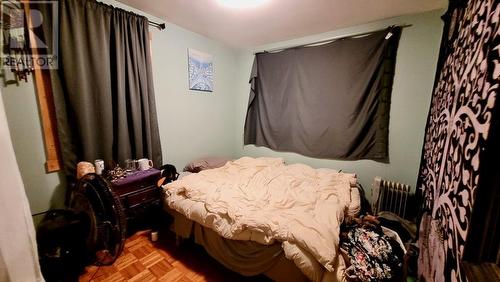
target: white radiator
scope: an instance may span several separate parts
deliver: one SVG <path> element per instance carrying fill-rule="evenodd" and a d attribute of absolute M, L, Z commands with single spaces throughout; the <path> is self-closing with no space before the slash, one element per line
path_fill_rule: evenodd
<path fill-rule="evenodd" d="M 388 211 L 393 213 L 399 216 L 399 217 L 408 219 L 409 215 L 408 203 L 413 196 L 410 192 L 410 186 L 406 184 L 385 180 L 380 177 L 375 177 L 374 182 L 372 188 L 372 210 L 374 215 L 375 215 L 382 211 Z"/>

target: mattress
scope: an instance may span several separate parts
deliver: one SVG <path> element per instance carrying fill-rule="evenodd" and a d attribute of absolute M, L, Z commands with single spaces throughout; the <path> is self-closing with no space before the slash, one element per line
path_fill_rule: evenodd
<path fill-rule="evenodd" d="M 166 196 L 166 206 L 176 211 L 188 220 L 215 231 L 218 235 L 231 240 L 248 241 L 271 246 L 277 243 L 281 244 L 285 257 L 294 262 L 307 277 L 314 281 L 319 281 L 329 276 L 333 281 L 341 279 L 341 274 L 344 264 L 337 252 L 339 227 L 345 217 L 356 215 L 359 210 L 359 193 L 357 188 L 355 175 L 342 173 L 326 169 L 313 169 L 304 165 L 285 166 L 281 159 L 261 159 L 243 158 L 229 163 L 221 168 L 201 172 L 165 186 Z M 182 220 L 177 217 L 176 234 L 189 233 L 182 230 Z"/>
<path fill-rule="evenodd" d="M 251 276 L 263 274 L 275 281 L 280 282 L 325 281 L 342 281 L 333 274 L 331 279 L 323 279 L 324 275 L 324 269 L 316 262 L 307 258 L 302 252 L 286 252 L 278 242 L 270 245 L 263 245 L 250 241 L 239 241 L 223 238 L 211 229 L 189 219 L 176 211 L 165 206 L 166 211 L 173 216 L 174 219 L 172 227 L 175 234 L 180 238 L 187 239 L 194 237 L 195 243 L 203 246 L 208 253 L 228 269 L 246 276 Z M 298 268 L 295 261 L 305 263 L 309 265 Z M 300 269 L 307 269 L 309 270 L 307 275 Z M 255 253 L 262 254 L 262 257 L 256 257 Z M 251 256 L 245 255 L 252 252 Z M 261 263 L 256 264 L 256 260 Z"/>

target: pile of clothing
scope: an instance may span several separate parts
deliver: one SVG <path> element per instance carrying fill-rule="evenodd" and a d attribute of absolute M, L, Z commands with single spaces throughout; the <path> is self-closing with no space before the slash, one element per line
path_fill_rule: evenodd
<path fill-rule="evenodd" d="M 380 221 L 376 218 L 372 216 L 366 216 L 345 223 L 341 228 L 341 241 L 340 248 L 349 266 L 346 270 L 346 274 L 351 280 L 367 282 L 376 281 L 398 281 L 403 276 L 403 266 L 405 250 L 398 235 L 393 231 L 380 225 Z"/>

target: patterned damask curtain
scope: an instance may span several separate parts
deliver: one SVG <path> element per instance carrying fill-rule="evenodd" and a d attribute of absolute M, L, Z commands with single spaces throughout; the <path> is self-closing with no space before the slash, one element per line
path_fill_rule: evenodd
<path fill-rule="evenodd" d="M 499 0 L 472 0 L 470 1 L 451 1 L 449 9 L 443 18 L 445 23 L 440 57 L 427 125 L 419 177 L 417 186 L 423 200 L 423 204 L 419 235 L 419 275 L 426 281 L 465 281 L 465 276 L 460 269 L 476 195 L 478 189 L 496 189 L 496 187 L 483 187 L 481 180 L 484 174 L 483 161 L 488 151 L 487 147 L 492 121 L 500 118 L 497 114 L 500 101 L 497 97 L 500 83 L 499 44 Z"/>

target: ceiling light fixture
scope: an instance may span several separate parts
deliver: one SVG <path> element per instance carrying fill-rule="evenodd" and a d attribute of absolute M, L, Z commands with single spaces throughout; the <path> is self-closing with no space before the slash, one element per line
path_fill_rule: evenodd
<path fill-rule="evenodd" d="M 246 8 L 252 8 L 263 4 L 269 0 L 216 0 L 218 1 L 220 5 L 225 6 L 231 8 L 239 9 Z"/>

